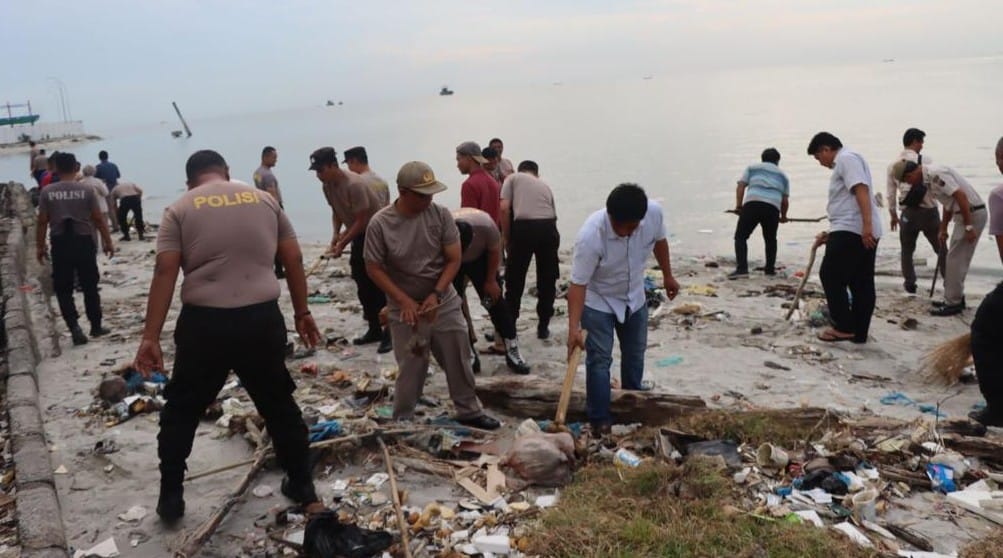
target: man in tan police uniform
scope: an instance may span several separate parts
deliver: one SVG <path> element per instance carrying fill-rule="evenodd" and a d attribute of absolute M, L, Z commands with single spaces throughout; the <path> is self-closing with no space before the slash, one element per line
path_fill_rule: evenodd
<path fill-rule="evenodd" d="M 411 420 L 426 380 L 431 353 L 444 371 L 458 421 L 465 425 L 486 429 L 497 429 L 500 425 L 497 420 L 485 414 L 475 392 L 466 322 L 461 312 L 461 300 L 451 284 L 462 263 L 458 229 L 449 210 L 432 202 L 432 196 L 448 188 L 437 180 L 428 164 L 416 161 L 405 164 L 397 174 L 398 200 L 371 218 L 366 235 L 365 254 L 366 268 L 370 277 L 386 293 L 389 310 L 390 330 L 399 371 L 394 394 L 394 418 L 402 420 Z"/>
<path fill-rule="evenodd" d="M 277 253 L 285 266 L 297 333 L 306 346 L 314 346 L 322 339 L 307 307 L 305 276 L 300 249 L 289 221 L 274 198 L 247 185 L 231 182 L 225 160 L 215 151 L 203 150 L 191 155 L 186 166 L 189 191 L 166 210 L 158 233 L 156 266 L 149 295 L 144 332 L 134 366 L 145 375 L 164 368 L 160 339 L 179 270 L 184 270 L 181 298 L 183 305 L 174 334 L 176 353 L 173 373 L 165 391 L 166 404 L 160 415 L 159 449 L 161 482 L 157 512 L 165 522 L 172 523 L 184 515 L 183 478 L 198 422 L 233 370 L 254 402 L 271 435 L 279 465 L 287 472 L 280 489 L 285 496 L 314 510 L 319 506 L 309 466 L 307 428 L 292 394 L 296 386 L 285 366 L 286 324 L 278 305 L 281 290 L 271 267 Z"/>

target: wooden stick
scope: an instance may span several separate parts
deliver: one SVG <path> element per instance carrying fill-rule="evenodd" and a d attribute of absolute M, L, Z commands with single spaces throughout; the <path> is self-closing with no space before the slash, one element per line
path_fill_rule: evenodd
<path fill-rule="evenodd" d="M 786 222 L 798 222 L 813 223 L 820 222 L 828 218 L 827 216 L 823 216 L 816 218 L 787 218 Z M 729 209 L 724 212 L 729 213 L 736 215 L 740 215 L 740 212 L 734 209 Z"/>
<path fill-rule="evenodd" d="M 569 355 L 567 369 L 559 399 L 554 421 L 554 425 L 564 425 L 565 419 L 570 401 L 573 386 L 577 368 L 582 354 L 582 350 L 580 346 L 576 346 Z M 583 343 L 587 338 L 588 332 L 582 329 L 582 335 Z"/>
<path fill-rule="evenodd" d="M 379 435 L 388 436 L 394 436 L 414 433 L 414 429 L 399 429 L 397 430 L 390 430 L 381 432 L 377 431 L 361 434 L 348 436 L 315 442 L 309 445 L 310 449 L 326 448 L 331 446 L 351 443 L 355 443 L 367 438 Z M 187 476 L 185 481 L 190 481 L 241 467 L 249 464 L 256 463 L 258 456 L 253 458 L 236 462 L 198 473 Z M 269 450 L 266 457 L 270 457 L 274 454 Z"/>
<path fill-rule="evenodd" d="M 785 320 L 789 320 L 797 308 L 804 288 L 810 276 L 814 263 L 818 246 L 813 243 L 810 253 L 809 261 L 803 277 L 795 294 L 795 296 L 790 308 L 785 317 Z"/>
<path fill-rule="evenodd" d="M 251 468 L 220 508 L 204 523 L 187 537 L 186 541 L 181 550 L 175 553 L 175 558 L 192 558 L 197 555 L 203 545 L 209 540 L 230 510 L 234 507 L 246 491 L 252 481 L 263 468 L 269 453 L 270 445 L 265 445 L 258 448 Z"/>
<path fill-rule="evenodd" d="M 383 452 L 392 492 L 392 500 L 396 514 L 399 527 L 401 534 L 401 539 L 404 550 L 405 558 L 412 558 L 408 533 L 408 525 L 404 517 L 400 500 L 392 459 L 388 449 L 380 435 L 377 440 Z"/>

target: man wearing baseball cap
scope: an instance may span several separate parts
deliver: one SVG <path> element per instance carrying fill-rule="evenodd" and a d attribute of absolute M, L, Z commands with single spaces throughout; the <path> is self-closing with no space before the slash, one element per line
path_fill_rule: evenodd
<path fill-rule="evenodd" d="M 475 392 L 475 383 L 470 360 L 470 348 L 466 323 L 461 310 L 461 299 L 451 284 L 461 265 L 461 249 L 458 229 L 449 210 L 432 202 L 432 195 L 447 190 L 426 163 L 414 161 L 402 166 L 397 176 L 398 199 L 372 217 L 366 230 L 365 253 L 366 270 L 376 285 L 386 294 L 390 330 L 399 371 L 395 387 L 393 417 L 399 420 L 412 420 L 427 377 L 430 355 L 434 357 L 445 373 L 450 395 L 456 410 L 456 418 L 461 424 L 484 429 L 497 429 L 501 423 L 485 414 Z"/>
<path fill-rule="evenodd" d="M 456 151 L 457 169 L 463 174 L 468 176 L 467 180 L 461 185 L 461 207 L 472 207 L 488 213 L 500 228 L 500 185 L 483 167 L 489 162 L 482 154 L 482 150 L 478 144 L 472 141 L 467 141 L 457 146 Z"/>
<path fill-rule="evenodd" d="M 363 258 L 366 229 L 371 217 L 383 207 L 377 195 L 370 186 L 368 180 L 353 172 L 344 170 L 339 167 L 335 150 L 331 147 L 324 147 L 314 151 L 310 158 L 311 163 L 309 169 L 314 171 L 322 184 L 325 197 L 332 210 L 334 229 L 330 249 L 331 257 L 339 258 L 347 246 L 351 245 L 350 263 L 351 275 L 357 286 L 358 296 L 368 328 L 364 334 L 352 341 L 356 345 L 380 342 L 378 353 L 390 352 L 390 335 L 380 326 L 379 314 L 386 302 L 384 294 L 367 275 Z M 343 232 L 339 231 L 342 223 L 348 228 Z"/>
<path fill-rule="evenodd" d="M 964 283 L 980 237 L 988 221 L 985 203 L 968 181 L 952 168 L 940 165 L 921 165 L 905 159 L 893 164 L 891 175 L 896 181 L 908 183 L 912 188 L 926 188 L 943 207 L 943 214 L 939 227 L 939 239 L 942 248 L 947 247 L 944 272 L 944 303 L 935 303 L 930 313 L 935 316 L 950 316 L 962 313 L 965 308 Z M 948 246 L 948 226 L 953 220 L 954 227 Z"/>

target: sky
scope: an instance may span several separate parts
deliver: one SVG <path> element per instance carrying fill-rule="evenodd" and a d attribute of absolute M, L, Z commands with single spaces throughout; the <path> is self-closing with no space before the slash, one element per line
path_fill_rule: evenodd
<path fill-rule="evenodd" d="M 267 1 L 259 0 L 6 0 L 0 20 L 0 35 L 9 47 L 0 69 L 0 103 L 29 101 L 46 122 L 61 120 L 60 83 L 72 118 L 84 121 L 89 130 L 173 120 L 169 102 L 176 100 L 190 118 L 318 105 L 329 99 L 349 101 L 435 94 L 444 83 L 457 90 L 621 79 L 743 67 L 866 62 L 887 59 L 926 59 L 1000 55 L 1003 51 L 998 26 L 1003 10 L 1001 0 L 843 0 L 837 3 L 806 0 L 516 0 L 487 2 L 358 0 L 353 2 L 310 0 Z"/>

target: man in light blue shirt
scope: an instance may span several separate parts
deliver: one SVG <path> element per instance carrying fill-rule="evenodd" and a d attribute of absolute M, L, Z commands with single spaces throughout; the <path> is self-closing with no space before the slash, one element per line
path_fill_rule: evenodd
<path fill-rule="evenodd" d="M 586 349 L 587 389 L 587 413 L 594 434 L 607 434 L 613 421 L 610 412 L 610 373 L 614 332 L 619 340 L 621 351 L 621 386 L 628 390 L 643 390 L 644 355 L 647 343 L 647 309 L 644 288 L 645 265 L 649 254 L 653 253 L 663 274 L 663 285 L 669 298 L 674 299 L 680 288 L 672 273 L 661 207 L 648 199 L 643 189 L 635 184 L 621 184 L 612 191 L 606 200 L 606 209 L 593 213 L 582 226 L 576 238 L 571 275 L 571 284 L 567 295 L 569 322 L 568 347 L 570 353 L 576 346 Z M 583 330 L 588 331 L 587 340 L 583 338 Z"/>
<path fill-rule="evenodd" d="M 761 155 L 761 163 L 747 167 L 737 186 L 735 211 L 739 216 L 734 237 L 737 267 L 735 271 L 729 275 L 730 280 L 748 277 L 748 259 L 747 240 L 757 226 L 761 227 L 765 243 L 766 260 L 765 275 L 775 275 L 775 267 L 777 251 L 777 231 L 779 223 L 786 223 L 789 198 L 789 181 L 785 173 L 779 169 L 780 153 L 774 148 L 767 148 Z"/>

